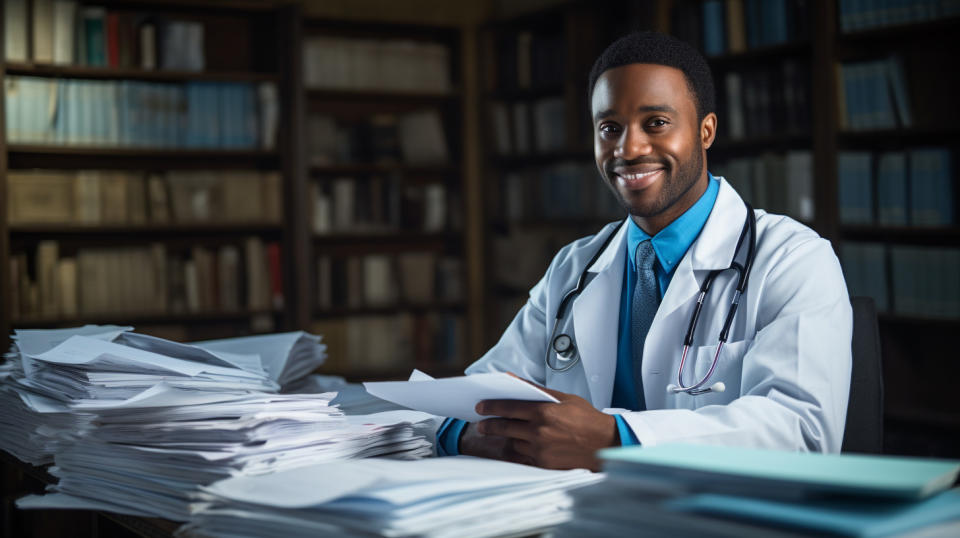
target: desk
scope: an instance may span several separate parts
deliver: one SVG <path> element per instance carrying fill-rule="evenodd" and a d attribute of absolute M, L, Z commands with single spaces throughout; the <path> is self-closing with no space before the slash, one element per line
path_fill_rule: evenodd
<path fill-rule="evenodd" d="M 161 519 L 131 516 L 98 511 L 66 510 L 18 510 L 15 505 L 16 499 L 31 493 L 42 493 L 47 485 L 56 482 L 56 478 L 49 474 L 45 468 L 32 466 L 23 462 L 6 452 L 0 450 L 0 484 L 2 495 L 2 505 L 0 509 L 0 538 L 59 538 L 63 537 L 84 538 L 169 538 L 181 523 Z"/>

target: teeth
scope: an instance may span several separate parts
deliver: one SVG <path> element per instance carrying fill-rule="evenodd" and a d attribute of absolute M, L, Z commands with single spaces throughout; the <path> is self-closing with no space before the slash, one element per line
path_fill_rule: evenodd
<path fill-rule="evenodd" d="M 649 176 L 655 173 L 659 172 L 659 170 L 655 170 L 653 171 L 644 173 L 636 174 L 620 174 L 624 179 L 631 180 L 635 180 Z"/>

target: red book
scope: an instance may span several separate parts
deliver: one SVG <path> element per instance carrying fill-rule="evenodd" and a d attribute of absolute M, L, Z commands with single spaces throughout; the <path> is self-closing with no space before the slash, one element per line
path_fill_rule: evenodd
<path fill-rule="evenodd" d="M 280 245 L 276 242 L 272 242 L 267 245 L 267 253 L 270 278 L 271 301 L 274 307 L 278 309 L 283 307 L 284 302 L 282 269 Z"/>
<path fill-rule="evenodd" d="M 108 12 L 106 19 L 106 41 L 107 63 L 110 68 L 117 68 L 120 66 L 119 41 L 119 15 L 114 12 Z"/>

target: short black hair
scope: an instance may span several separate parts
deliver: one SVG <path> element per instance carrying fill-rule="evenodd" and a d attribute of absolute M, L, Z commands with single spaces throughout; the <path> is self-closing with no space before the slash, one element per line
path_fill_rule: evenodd
<path fill-rule="evenodd" d="M 607 70 L 625 65 L 637 63 L 662 65 L 679 69 L 684 75 L 696 105 L 698 121 L 702 121 L 707 114 L 715 111 L 715 94 L 713 79 L 709 66 L 703 56 L 693 47 L 687 43 L 671 36 L 652 31 L 642 31 L 629 34 L 618 39 L 608 46 L 595 62 L 589 76 L 588 96 L 592 99 L 594 87 L 598 78 Z"/>

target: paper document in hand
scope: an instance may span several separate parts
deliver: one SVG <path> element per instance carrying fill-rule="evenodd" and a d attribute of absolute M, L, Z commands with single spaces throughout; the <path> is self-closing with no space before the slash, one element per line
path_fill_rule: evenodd
<path fill-rule="evenodd" d="M 378 382 L 367 382 L 363 385 L 371 395 L 417 410 L 440 416 L 451 417 L 471 422 L 477 422 L 487 417 L 476 414 L 475 405 L 484 400 L 516 400 L 559 403 L 554 397 L 525 381 L 505 373 L 482 373 L 466 376 L 418 381 Z"/>

